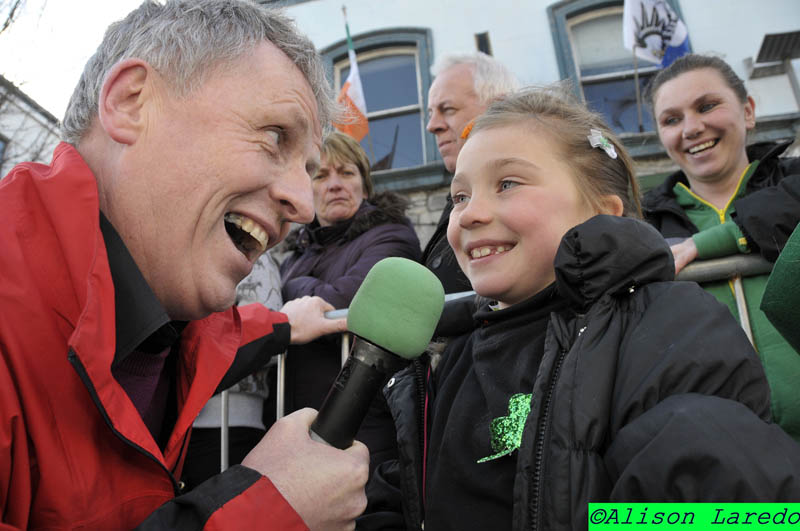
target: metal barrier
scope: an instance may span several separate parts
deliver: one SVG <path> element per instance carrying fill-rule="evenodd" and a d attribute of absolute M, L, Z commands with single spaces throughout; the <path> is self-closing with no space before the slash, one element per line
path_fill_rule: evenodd
<path fill-rule="evenodd" d="M 759 255 L 735 255 L 712 260 L 696 261 L 689 264 L 676 276 L 676 280 L 697 282 L 702 283 L 720 280 L 731 280 L 741 326 L 751 343 L 754 344 L 742 281 L 743 277 L 753 276 L 771 273 L 773 264 Z"/>
<path fill-rule="evenodd" d="M 691 262 L 676 276 L 676 280 L 701 283 L 720 280 L 731 280 L 741 325 L 749 340 L 754 343 L 741 278 L 771 273 L 773 264 L 758 255 L 736 255 L 717 259 Z M 276 393 L 276 419 L 284 417 L 285 375 L 286 352 L 277 356 Z M 227 391 L 222 391 L 221 420 L 221 471 L 228 468 L 228 410 Z M 341 360 L 343 365 L 349 355 L 350 345 L 350 334 L 346 332 L 342 334 Z M 475 295 L 474 291 L 450 293 L 445 296 L 445 303 Z M 332 319 L 347 317 L 347 309 L 326 312 L 325 317 Z"/>

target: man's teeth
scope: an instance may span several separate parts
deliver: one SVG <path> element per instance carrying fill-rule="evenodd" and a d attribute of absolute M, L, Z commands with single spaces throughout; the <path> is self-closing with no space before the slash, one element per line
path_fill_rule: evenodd
<path fill-rule="evenodd" d="M 470 251 L 471 258 L 479 258 L 487 256 L 491 254 L 499 254 L 504 252 L 510 250 L 512 246 L 506 246 L 490 247 L 486 246 L 486 247 L 475 248 Z"/>
<path fill-rule="evenodd" d="M 225 221 L 233 224 L 237 227 L 251 236 L 259 244 L 260 252 L 266 251 L 269 238 L 267 232 L 258 223 L 247 217 L 239 214 L 231 213 L 227 213 L 225 216 Z"/>
<path fill-rule="evenodd" d="M 693 147 L 689 149 L 689 154 L 694 154 L 698 152 L 709 148 L 714 146 L 715 145 L 715 141 L 714 140 L 710 140 L 710 141 L 704 143 Z"/>

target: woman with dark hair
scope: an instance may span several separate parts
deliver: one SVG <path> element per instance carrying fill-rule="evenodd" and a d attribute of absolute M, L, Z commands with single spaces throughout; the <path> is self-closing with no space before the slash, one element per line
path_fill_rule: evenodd
<path fill-rule="evenodd" d="M 690 54 L 678 59 L 654 78 L 648 93 L 659 137 L 669 156 L 680 168 L 659 186 L 646 194 L 643 203 L 644 216 L 670 241 L 677 272 L 693 260 L 756 252 L 774 262 L 800 218 L 800 159 L 779 157 L 791 142 L 746 144 L 747 134 L 755 125 L 755 103 L 741 80 L 725 62 L 715 57 Z M 754 343 L 764 366 L 771 388 L 773 417 L 795 440 L 800 440 L 800 397 L 795 388 L 800 378 L 800 355 L 782 338 L 759 308 L 768 274 L 743 278 L 743 283 Z M 705 282 L 702 286 L 729 307 L 734 316 L 739 316 L 728 281 Z"/>
<path fill-rule="evenodd" d="M 292 254 L 281 264 L 282 292 L 285 301 L 305 296 L 319 296 L 337 308 L 347 308 L 366 275 L 375 263 L 386 257 L 402 257 L 418 261 L 421 254 L 419 241 L 410 221 L 405 215 L 407 201 L 393 193 L 374 194 L 368 158 L 359 143 L 347 135 L 333 131 L 323 140 L 321 166 L 312 181 L 316 217 L 313 222 L 294 231 L 287 239 L 287 245 Z M 285 406 L 289 412 L 305 407 L 319 408 L 341 366 L 340 346 L 341 338 L 328 336 L 306 345 L 290 347 L 287 363 Z M 385 411 L 381 413 L 376 403 L 371 410 L 357 437 L 370 448 L 372 468 L 381 461 L 394 455 L 396 446 L 392 420 Z"/>

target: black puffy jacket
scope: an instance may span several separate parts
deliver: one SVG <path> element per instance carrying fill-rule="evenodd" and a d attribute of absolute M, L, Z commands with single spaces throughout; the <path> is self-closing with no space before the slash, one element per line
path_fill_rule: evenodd
<path fill-rule="evenodd" d="M 518 452 L 513 497 L 513 530 L 559 530 L 586 529 L 589 501 L 757 501 L 800 500 L 800 447 L 769 419 L 769 393 L 762 366 L 743 332 L 725 308 L 694 283 L 672 281 L 674 269 L 671 253 L 659 233 L 641 221 L 598 215 L 565 234 L 555 260 L 557 290 L 571 308 L 550 315 L 542 361 L 535 376 L 531 405 Z M 368 486 L 369 506 L 358 522 L 358 529 L 421 529 L 425 517 L 421 495 L 422 459 L 421 415 L 424 410 L 426 368 L 418 364 L 397 374 L 384 391 L 396 424 L 401 459 L 381 465 Z M 525 337 L 492 337 L 493 341 L 514 349 Z M 446 356 L 473 355 L 447 347 L 437 368 L 446 366 Z M 446 380 L 447 374 L 436 374 L 436 381 Z M 484 328 L 480 332 L 486 338 L 492 331 Z M 464 344 L 456 338 L 450 346 Z"/>

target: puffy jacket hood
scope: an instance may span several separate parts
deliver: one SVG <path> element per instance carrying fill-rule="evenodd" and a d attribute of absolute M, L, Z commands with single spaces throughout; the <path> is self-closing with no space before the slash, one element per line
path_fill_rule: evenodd
<path fill-rule="evenodd" d="M 303 252 L 315 243 L 322 245 L 337 239 L 347 242 L 354 240 L 359 236 L 377 226 L 389 223 L 402 224 L 409 224 L 405 214 L 409 202 L 403 197 L 390 191 L 374 195 L 369 201 L 364 200 L 353 217 L 330 227 L 321 227 L 316 217 L 312 223 L 293 230 L 286 238 L 285 248 L 289 251 Z"/>
<path fill-rule="evenodd" d="M 605 293 L 613 295 L 625 292 L 631 288 L 652 282 L 674 280 L 675 272 L 674 259 L 667 243 L 657 230 L 643 221 L 607 215 L 597 215 L 568 231 L 562 239 L 554 261 L 557 290 L 576 311 L 582 312 Z"/>

